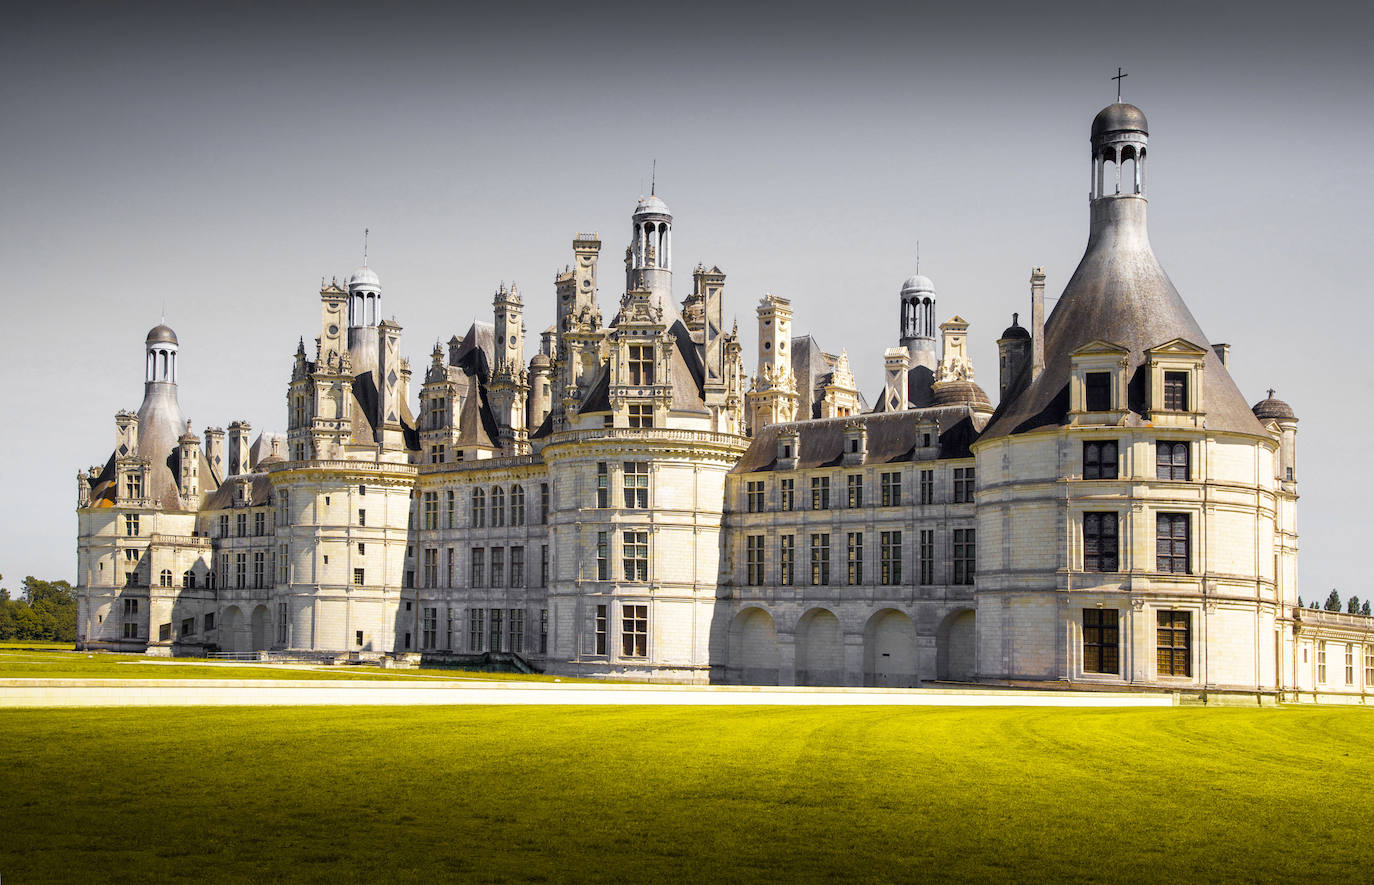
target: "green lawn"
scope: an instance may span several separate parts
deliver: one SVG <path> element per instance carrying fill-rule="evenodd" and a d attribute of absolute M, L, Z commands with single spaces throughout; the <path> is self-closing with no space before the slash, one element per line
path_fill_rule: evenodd
<path fill-rule="evenodd" d="M 564 677 L 442 669 L 385 670 L 372 666 L 329 666 L 315 667 L 241 663 L 226 666 L 221 662 L 211 662 L 216 666 L 205 666 L 193 659 L 150 658 L 145 655 L 71 651 L 70 646 L 40 646 L 28 645 L 0 646 L 0 679 L 9 678 L 190 679 L 291 679 L 295 680 L 416 679 L 430 680 L 434 678 L 533 681 L 550 681 L 556 678 L 564 682 L 593 681 Z"/>
<path fill-rule="evenodd" d="M 1374 710 L 1336 708 L 1123 710 L 870 708 L 456 708 L 84 709 L 0 713 L 0 872 L 6 882 L 167 880 L 338 881 L 908 881 L 938 879 L 1255 881 L 1273 879 L 1367 880 L 1374 853 Z"/>

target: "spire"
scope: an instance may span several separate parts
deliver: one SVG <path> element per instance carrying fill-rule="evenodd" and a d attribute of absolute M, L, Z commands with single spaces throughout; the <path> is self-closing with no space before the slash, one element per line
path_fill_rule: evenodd
<path fill-rule="evenodd" d="M 369 228 L 365 228 L 364 233 L 363 262 L 364 267 L 368 266 L 368 237 L 370 232 Z"/>
<path fill-rule="evenodd" d="M 651 171 L 651 196 L 656 195 L 656 158 L 654 158 L 652 162 Z"/>

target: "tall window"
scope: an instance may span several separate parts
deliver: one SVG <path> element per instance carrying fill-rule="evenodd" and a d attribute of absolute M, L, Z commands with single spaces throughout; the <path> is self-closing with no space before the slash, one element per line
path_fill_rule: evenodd
<path fill-rule="evenodd" d="M 746 484 L 746 494 L 747 512 L 754 513 L 763 512 L 764 508 L 764 485 L 763 481 L 748 481 Z"/>
<path fill-rule="evenodd" d="M 652 403 L 633 403 L 628 406 L 628 426 L 632 428 L 650 428 L 654 427 Z"/>
<path fill-rule="evenodd" d="M 159 586 L 169 588 L 173 586 L 173 578 L 171 570 L 167 569 L 163 569 L 160 573 L 159 578 Z"/>
<path fill-rule="evenodd" d="M 197 585 L 197 581 L 195 573 L 191 570 L 186 570 L 183 575 L 183 585 L 189 589 L 195 589 Z"/>
<path fill-rule="evenodd" d="M 134 472 L 126 475 L 126 497 L 133 499 L 138 499 L 142 498 L 143 480 L 141 473 Z"/>
<path fill-rule="evenodd" d="M 609 505 L 609 479 L 608 466 L 607 462 L 597 462 L 596 487 L 596 506 L 599 508 L 607 508 Z"/>
<path fill-rule="evenodd" d="M 470 652 L 479 652 L 483 650 L 483 641 L 485 630 L 484 617 L 485 613 L 483 609 L 474 608 L 469 610 L 469 630 L 468 647 Z"/>
<path fill-rule="evenodd" d="M 548 587 L 549 569 L 549 549 L 547 544 L 540 546 L 540 587 Z"/>
<path fill-rule="evenodd" d="M 429 399 L 429 429 L 441 429 L 446 425 L 447 397 L 440 397 L 436 396 Z"/>
<path fill-rule="evenodd" d="M 230 536 L 230 518 L 228 514 L 221 514 L 219 518 L 219 535 L 222 539 Z"/>
<path fill-rule="evenodd" d="M 365 570 L 362 568 L 355 568 L 353 571 L 353 586 L 364 586 L 365 582 Z"/>
<path fill-rule="evenodd" d="M 131 537 L 135 537 L 139 536 L 140 530 L 140 518 L 138 514 L 125 514 L 124 519 L 125 535 Z"/>
<path fill-rule="evenodd" d="M 958 585 L 970 585 L 974 583 L 976 559 L 975 529 L 954 529 L 953 534 L 953 574 L 952 583 Z"/>
<path fill-rule="evenodd" d="M 525 584 L 525 548 L 521 546 L 511 546 L 510 551 L 510 587 L 523 588 Z"/>
<path fill-rule="evenodd" d="M 490 576 L 491 586 L 499 588 L 505 586 L 505 548 L 497 546 L 490 549 Z"/>
<path fill-rule="evenodd" d="M 490 523 L 492 527 L 500 527 L 505 525 L 505 490 L 500 486 L 494 486 L 491 491 L 491 497 L 490 502 L 491 506 L 490 519 Z"/>
<path fill-rule="evenodd" d="M 277 641 L 279 645 L 284 646 L 288 643 L 289 620 L 288 618 L 289 606 L 287 602 L 278 602 L 277 630 Z"/>
<path fill-rule="evenodd" d="M 882 531 L 880 535 L 880 580 L 882 585 L 899 585 L 902 580 L 902 531 Z"/>
<path fill-rule="evenodd" d="M 446 492 L 446 527 L 450 529 L 455 528 L 455 492 L 451 490 Z"/>
<path fill-rule="evenodd" d="M 421 625 L 422 629 L 421 648 L 426 650 L 437 648 L 437 609 L 432 607 L 424 607 L 422 611 Z"/>
<path fill-rule="evenodd" d="M 437 492 L 431 491 L 426 491 L 423 497 L 423 525 L 426 530 L 434 530 L 438 528 L 438 496 Z"/>
<path fill-rule="evenodd" d="M 924 469 L 919 471 L 919 487 L 920 503 L 924 505 L 934 504 L 934 471 L 931 469 Z"/>
<path fill-rule="evenodd" d="M 456 610 L 452 607 L 446 608 L 446 619 L 445 623 L 446 627 L 444 648 L 448 650 L 454 650 L 454 636 L 455 630 Z"/>
<path fill-rule="evenodd" d="M 1085 672 L 1119 674 L 1119 643 L 1118 610 L 1112 609 L 1084 608 L 1082 612 L 1083 618 L 1083 668 Z"/>
<path fill-rule="evenodd" d="M 290 524 L 289 514 L 290 510 L 289 497 L 289 490 L 283 489 L 278 492 L 276 520 L 277 526 L 284 526 Z"/>
<path fill-rule="evenodd" d="M 1115 440 L 1108 441 L 1089 441 L 1083 443 L 1083 468 L 1082 475 L 1084 479 L 1118 479 L 1118 445 Z"/>
<path fill-rule="evenodd" d="M 863 506 L 863 478 L 861 474 L 851 474 L 847 476 L 847 507 L 851 509 L 860 508 Z"/>
<path fill-rule="evenodd" d="M 549 519 L 550 505 L 550 488 L 549 483 L 545 482 L 540 484 L 540 524 L 547 524 Z"/>
<path fill-rule="evenodd" d="M 470 587 L 482 587 L 485 583 L 485 548 L 476 547 L 471 549 L 470 580 Z"/>
<path fill-rule="evenodd" d="M 521 609 L 510 609 L 508 613 L 509 617 L 509 651 L 519 654 L 524 654 L 524 629 L 525 611 Z"/>
<path fill-rule="evenodd" d="M 425 588 L 434 588 L 438 586 L 438 548 L 425 548 L 423 552 L 423 579 Z"/>
<path fill-rule="evenodd" d="M 1157 612 L 1157 667 L 1159 676 L 1191 676 L 1191 651 L 1190 628 L 1191 614 L 1188 612 L 1165 610 Z"/>
<path fill-rule="evenodd" d="M 953 468 L 953 499 L 955 503 L 965 503 L 974 501 L 974 488 L 975 468 Z"/>
<path fill-rule="evenodd" d="M 1374 688 L 1374 644 L 1369 644 L 1364 647 L 1364 659 L 1365 677 L 1364 684 L 1366 689 Z"/>
<path fill-rule="evenodd" d="M 253 563 L 253 588 L 260 589 L 265 586 L 265 554 L 262 552 L 255 552 Z"/>
<path fill-rule="evenodd" d="M 522 485 L 516 484 L 511 486 L 510 493 L 510 525 L 515 526 L 525 526 L 525 492 Z"/>
<path fill-rule="evenodd" d="M 445 553 L 445 581 L 444 586 L 448 588 L 454 587 L 455 548 L 451 547 L 447 547 Z"/>
<path fill-rule="evenodd" d="M 1084 514 L 1083 530 L 1084 552 L 1083 571 L 1088 572 L 1115 572 L 1119 571 L 1118 550 L 1118 514 L 1111 512 L 1092 512 Z"/>
<path fill-rule="evenodd" d="M 247 553 L 239 553 L 235 555 L 235 587 L 238 589 L 243 589 L 247 587 Z"/>
<path fill-rule="evenodd" d="M 791 511 L 795 510 L 795 478 L 785 478 L 780 481 L 780 506 L 783 511 Z"/>
<path fill-rule="evenodd" d="M 470 524 L 474 527 L 480 528 L 485 526 L 485 518 L 486 514 L 485 501 L 485 491 L 481 488 L 474 488 L 471 493 L 471 503 Z"/>
<path fill-rule="evenodd" d="M 548 632 L 549 622 L 548 609 L 541 609 L 539 621 L 539 653 L 546 654 L 548 649 Z"/>
<path fill-rule="evenodd" d="M 1317 682 L 1324 685 L 1328 679 L 1327 662 L 1327 643 L 1324 641 L 1318 641 L 1316 647 Z"/>
<path fill-rule="evenodd" d="M 597 537 L 597 579 L 602 581 L 609 580 L 609 547 L 608 532 L 598 532 Z"/>
<path fill-rule="evenodd" d="M 261 511 L 254 514 L 254 536 L 260 537 L 265 535 L 266 519 L 266 513 Z"/>
<path fill-rule="evenodd" d="M 1187 387 L 1188 373 L 1180 371 L 1165 371 L 1164 376 L 1164 410 L 1188 411 Z"/>
<path fill-rule="evenodd" d="M 358 526 L 366 526 L 366 509 L 358 509 Z"/>
<path fill-rule="evenodd" d="M 248 535 L 247 524 L 247 513 L 239 513 L 236 518 L 236 534 L 240 537 L 245 537 Z"/>
<path fill-rule="evenodd" d="M 1157 517 L 1156 550 L 1156 571 L 1165 573 L 1190 574 L 1189 554 L 1190 550 L 1190 518 L 1189 514 L 1159 513 Z"/>
<path fill-rule="evenodd" d="M 811 477 L 811 501 L 810 510 L 824 510 L 829 509 L 830 493 L 830 481 L 828 476 Z"/>
<path fill-rule="evenodd" d="M 811 585 L 828 585 L 830 581 L 830 537 L 828 533 L 814 533 L 810 535 Z"/>
<path fill-rule="evenodd" d="M 503 632 L 504 610 L 497 608 L 492 608 L 488 614 L 489 620 L 488 647 L 490 651 L 497 652 L 502 651 Z"/>
<path fill-rule="evenodd" d="M 622 605 L 622 655 L 628 657 L 645 657 L 647 653 L 648 620 L 647 613 L 648 605 L 635 605 Z"/>
<path fill-rule="evenodd" d="M 921 529 L 919 537 L 919 551 L 920 585 L 934 585 L 935 563 L 934 529 Z"/>
<path fill-rule="evenodd" d="M 123 614 L 122 637 L 128 639 L 137 638 L 139 634 L 138 613 L 138 599 L 126 598 L 123 602 Z"/>
<path fill-rule="evenodd" d="M 1109 411 L 1112 407 L 1111 399 L 1111 372 L 1087 372 L 1085 376 L 1085 389 L 1086 411 L 1093 412 Z"/>
<path fill-rule="evenodd" d="M 901 472 L 883 472 L 880 478 L 881 500 L 881 506 L 899 506 L 901 502 Z"/>
<path fill-rule="evenodd" d="M 1186 481 L 1190 479 L 1189 445 L 1183 442 L 1157 441 L 1156 448 L 1157 478 L 1161 480 L 1177 480 Z"/>
<path fill-rule="evenodd" d="M 622 552 L 624 571 L 624 580 L 638 582 L 648 582 L 648 531 L 625 531 L 622 538 L 623 548 Z"/>
<path fill-rule="evenodd" d="M 596 606 L 594 626 L 595 644 L 595 655 L 607 655 L 607 605 L 601 604 Z"/>
<path fill-rule="evenodd" d="M 849 532 L 847 539 L 847 584 L 852 585 L 861 585 L 863 581 L 863 532 Z"/>
<path fill-rule="evenodd" d="M 624 462 L 623 488 L 624 504 L 625 508 L 642 509 L 647 509 L 649 505 L 649 466 L 647 462 Z"/>
<path fill-rule="evenodd" d="M 654 362 L 652 345 L 630 345 L 628 365 L 629 373 L 629 384 L 636 386 L 654 385 Z"/>
<path fill-rule="evenodd" d="M 750 586 L 761 586 L 764 582 L 764 549 L 765 535 L 751 535 L 746 537 L 746 583 Z"/>
<path fill-rule="evenodd" d="M 779 539 L 778 584 L 785 586 L 795 585 L 795 534 L 782 534 Z"/>
<path fill-rule="evenodd" d="M 1346 685 L 1354 685 L 1354 673 L 1355 669 L 1354 658 L 1354 646 L 1350 644 L 1345 644 L 1345 679 Z"/>

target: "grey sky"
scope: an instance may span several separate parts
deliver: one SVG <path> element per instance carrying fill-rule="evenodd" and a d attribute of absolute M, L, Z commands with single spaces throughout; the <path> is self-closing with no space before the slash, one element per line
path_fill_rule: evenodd
<path fill-rule="evenodd" d="M 25 576 L 73 577 L 75 472 L 110 455 L 114 411 L 140 403 L 143 337 L 163 311 L 181 338 L 181 405 L 198 430 L 244 417 L 258 429 L 285 429 L 285 386 L 297 337 L 317 335 L 318 283 L 359 263 L 363 227 L 372 228 L 371 263 L 382 279 L 384 311 L 404 325 L 407 355 L 420 367 L 433 343 L 490 316 L 491 293 L 502 279 L 521 285 L 531 342 L 552 319 L 552 274 L 568 262 L 574 233 L 597 230 L 603 237 L 602 305 L 615 303 L 629 214 L 657 158 L 659 193 L 675 213 L 676 296 L 685 296 L 698 260 L 727 271 L 727 311 L 739 317 L 750 372 L 756 359 L 753 308 L 765 290 L 793 298 L 798 326 L 833 351 L 845 347 L 870 399 L 881 389 L 881 350 L 895 342 L 898 289 L 921 242 L 922 270 L 937 283 L 939 318 L 968 318 L 978 381 L 996 396 L 996 336 L 1027 303 L 1029 267 L 1045 265 L 1053 295 L 1069 278 L 1086 242 L 1089 121 L 1114 95 L 1110 73 L 1126 67 L 1125 95 L 1151 119 L 1151 233 L 1156 252 L 1211 340 L 1232 343 L 1232 373 L 1251 402 L 1272 385 L 1299 413 L 1301 594 L 1374 594 L 1354 578 L 1353 548 L 1372 532 L 1361 440 L 1374 428 L 1364 406 L 1369 218 L 1371 14 L 1343 4 L 958 5 L 958 10 L 859 4 L 604 6 L 504 3 L 494 7 L 271 5 L 208 9 L 182 4 L 17 7 L 0 33 L 0 240 L 10 341 L 5 433 L 0 434 L 0 570 L 13 590 Z"/>

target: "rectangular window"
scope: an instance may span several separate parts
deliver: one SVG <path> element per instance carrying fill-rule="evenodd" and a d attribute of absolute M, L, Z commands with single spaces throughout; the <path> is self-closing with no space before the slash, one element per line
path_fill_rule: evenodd
<path fill-rule="evenodd" d="M 452 651 L 454 649 L 453 640 L 455 628 L 455 609 L 451 607 L 446 609 L 446 628 L 444 649 Z"/>
<path fill-rule="evenodd" d="M 138 499 L 143 497 L 142 492 L 143 483 L 141 474 L 137 473 L 126 474 L 126 497 L 133 499 Z"/>
<path fill-rule="evenodd" d="M 429 399 L 429 429 L 441 429 L 446 425 L 447 402 L 447 397 L 435 397 Z"/>
<path fill-rule="evenodd" d="M 510 492 L 510 525 L 515 526 L 524 526 L 526 521 L 525 514 L 525 492 L 522 485 L 512 485 Z"/>
<path fill-rule="evenodd" d="M 635 386 L 645 386 L 654 384 L 654 362 L 653 345 L 629 345 L 628 371 L 629 384 Z"/>
<path fill-rule="evenodd" d="M 365 582 L 365 570 L 362 568 L 355 568 L 353 571 L 353 584 L 356 586 L 364 586 Z"/>
<path fill-rule="evenodd" d="M 238 589 L 243 589 L 247 587 L 247 553 L 239 553 L 235 555 L 235 587 Z"/>
<path fill-rule="evenodd" d="M 622 655 L 626 657 L 647 657 L 647 638 L 648 634 L 647 623 L 647 605 L 622 605 Z"/>
<path fill-rule="evenodd" d="M 277 583 L 283 585 L 287 584 L 289 580 L 289 569 L 288 546 L 284 544 L 278 546 L 277 561 Z"/>
<path fill-rule="evenodd" d="M 124 517 L 125 535 L 131 537 L 135 537 L 139 536 L 140 530 L 140 517 L 136 514 L 126 514 Z"/>
<path fill-rule="evenodd" d="M 1119 674 L 1119 642 L 1118 611 L 1113 609 L 1084 608 L 1082 612 L 1083 618 L 1083 668 L 1085 672 Z"/>
<path fill-rule="evenodd" d="M 421 628 L 421 649 L 426 650 L 437 648 L 437 609 L 432 607 L 426 607 L 422 609 Z"/>
<path fill-rule="evenodd" d="M 1191 676 L 1191 614 L 1186 612 L 1166 610 L 1157 612 L 1157 667 L 1159 676 Z"/>
<path fill-rule="evenodd" d="M 751 535 L 746 537 L 746 583 L 750 586 L 761 586 L 764 582 L 764 549 L 765 535 Z"/>
<path fill-rule="evenodd" d="M 605 508 L 609 506 L 609 479 L 608 466 L 607 462 L 597 462 L 596 487 L 596 506 L 599 508 Z"/>
<path fill-rule="evenodd" d="M 1188 407 L 1187 389 L 1188 373 L 1180 371 L 1165 371 L 1164 376 L 1164 410 L 1187 411 Z"/>
<path fill-rule="evenodd" d="M 423 494 L 423 527 L 427 530 L 436 530 L 438 527 L 438 492 L 428 491 Z"/>
<path fill-rule="evenodd" d="M 492 487 L 490 499 L 491 506 L 490 523 L 491 527 L 501 527 L 505 525 L 505 491 L 501 486 Z"/>
<path fill-rule="evenodd" d="M 221 514 L 219 518 L 219 535 L 222 539 L 230 536 L 230 518 L 228 514 Z"/>
<path fill-rule="evenodd" d="M 548 636 L 549 618 L 547 609 L 540 609 L 539 637 L 539 654 L 546 654 L 548 649 Z"/>
<path fill-rule="evenodd" d="M 778 584 L 785 586 L 792 586 L 795 582 L 795 534 L 782 534 L 779 539 Z"/>
<path fill-rule="evenodd" d="M 934 530 L 930 529 L 920 529 L 919 544 L 920 585 L 934 585 L 935 561 Z"/>
<path fill-rule="evenodd" d="M 262 537 L 266 534 L 265 512 L 258 512 L 254 514 L 254 536 Z"/>
<path fill-rule="evenodd" d="M 764 512 L 764 481 L 748 481 L 746 485 L 746 492 L 747 512 L 751 513 Z"/>
<path fill-rule="evenodd" d="M 1345 647 L 1345 679 L 1346 685 L 1354 685 L 1354 672 L 1355 668 L 1354 659 L 1354 645 L 1347 644 Z"/>
<path fill-rule="evenodd" d="M 441 444 L 434 444 L 429 447 L 429 463 L 434 464 L 443 463 L 445 459 L 446 449 L 445 445 Z"/>
<path fill-rule="evenodd" d="M 493 652 L 498 652 L 502 651 L 504 623 L 503 609 L 495 608 L 489 610 L 489 620 L 488 649 Z"/>
<path fill-rule="evenodd" d="M 1085 376 L 1085 391 L 1086 411 L 1091 412 L 1111 411 L 1112 407 L 1111 398 L 1111 372 L 1087 372 Z"/>
<path fill-rule="evenodd" d="M 882 531 L 880 535 L 880 580 L 882 585 L 899 585 L 902 581 L 902 531 Z"/>
<path fill-rule="evenodd" d="M 1374 644 L 1364 646 L 1364 660 L 1365 676 L 1364 685 L 1367 690 L 1374 689 Z"/>
<path fill-rule="evenodd" d="M 828 476 L 811 477 L 811 510 L 828 510 L 830 505 L 830 480 Z"/>
<path fill-rule="evenodd" d="M 607 605 L 601 604 L 596 606 L 594 631 L 595 639 L 595 654 L 604 656 L 607 652 Z"/>
<path fill-rule="evenodd" d="M 1115 440 L 1107 441 L 1088 441 L 1083 443 L 1083 466 L 1082 475 L 1084 479 L 1118 479 L 1118 445 Z"/>
<path fill-rule="evenodd" d="M 485 490 L 481 488 L 474 488 L 471 493 L 470 502 L 470 523 L 472 527 L 480 528 L 485 527 L 486 511 Z"/>
<path fill-rule="evenodd" d="M 647 509 L 649 505 L 649 466 L 647 462 L 624 462 L 623 487 L 624 507 L 634 509 Z"/>
<path fill-rule="evenodd" d="M 1118 514 L 1111 512 L 1092 512 L 1084 514 L 1083 530 L 1084 558 L 1083 571 L 1088 572 L 1115 572 L 1119 571 L 1118 548 Z"/>
<path fill-rule="evenodd" d="M 448 588 L 454 587 L 455 548 L 450 547 L 445 550 L 445 581 L 444 586 Z"/>
<path fill-rule="evenodd" d="M 485 585 L 485 549 L 478 547 L 471 550 L 470 576 L 470 587 L 481 587 Z"/>
<path fill-rule="evenodd" d="M 952 583 L 956 585 L 973 585 L 975 576 L 976 554 L 975 529 L 954 529 L 953 534 L 953 568 Z"/>
<path fill-rule="evenodd" d="M 597 579 L 602 581 L 609 580 L 609 536 L 608 532 L 598 532 L 597 537 Z"/>
<path fill-rule="evenodd" d="M 883 472 L 880 478 L 881 500 L 881 506 L 887 507 L 892 506 L 899 506 L 901 502 L 901 472 Z"/>
<path fill-rule="evenodd" d="M 236 516 L 236 534 L 240 537 L 245 537 L 248 535 L 247 526 L 247 514 L 241 513 Z"/>
<path fill-rule="evenodd" d="M 828 533 L 814 533 L 810 535 L 811 585 L 828 585 L 830 581 L 830 537 Z"/>
<path fill-rule="evenodd" d="M 545 482 L 540 484 L 540 524 L 547 524 L 549 519 L 550 505 L 550 488 L 549 483 Z"/>
<path fill-rule="evenodd" d="M 505 548 L 497 546 L 490 549 L 490 586 L 497 588 L 505 587 Z"/>
<path fill-rule="evenodd" d="M 215 614 L 212 612 L 204 614 L 203 625 L 204 631 L 208 632 L 215 629 Z"/>
<path fill-rule="evenodd" d="M 517 654 L 525 654 L 524 641 L 525 611 L 521 609 L 510 609 L 508 613 L 509 619 L 509 625 L 508 634 L 510 651 Z"/>
<path fill-rule="evenodd" d="M 516 588 L 523 588 L 525 584 L 525 548 L 521 546 L 511 546 L 510 551 L 510 586 Z"/>
<path fill-rule="evenodd" d="M 1326 684 L 1328 675 L 1327 668 L 1327 643 L 1323 641 L 1318 641 L 1316 647 L 1317 682 L 1321 684 Z"/>
<path fill-rule="evenodd" d="M 847 540 L 847 584 L 852 585 L 861 585 L 863 581 L 863 532 L 849 532 Z"/>
<path fill-rule="evenodd" d="M 422 565 L 423 587 L 431 589 L 439 586 L 438 579 L 439 567 L 438 548 L 426 548 L 422 550 L 423 561 Z"/>
<path fill-rule="evenodd" d="M 652 404 L 640 403 L 633 403 L 628 406 L 628 426 L 632 428 L 652 428 L 654 425 Z"/>
<path fill-rule="evenodd" d="M 780 481 L 780 502 L 781 510 L 786 511 L 791 511 L 795 510 L 795 478 L 785 478 Z"/>
<path fill-rule="evenodd" d="M 540 546 L 540 587 L 547 587 L 549 575 L 549 549 L 547 544 Z"/>
<path fill-rule="evenodd" d="M 648 531 L 625 531 L 623 535 L 623 547 L 622 554 L 624 569 L 624 580 L 636 582 L 648 582 Z"/>
<path fill-rule="evenodd" d="M 974 501 L 974 484 L 975 468 L 953 468 L 953 499 L 955 503 L 966 503 Z"/>
<path fill-rule="evenodd" d="M 1186 481 L 1190 479 L 1190 448 L 1186 442 L 1157 441 L 1156 446 L 1157 480 L 1169 480 Z"/>
<path fill-rule="evenodd" d="M 366 526 L 366 509 L 358 509 L 358 526 Z"/>
<path fill-rule="evenodd" d="M 919 484 L 920 504 L 927 505 L 934 503 L 934 471 L 930 469 L 924 469 L 919 472 Z"/>
<path fill-rule="evenodd" d="M 260 589 L 265 586 L 265 554 L 262 552 L 255 552 L 253 564 L 253 588 Z"/>
<path fill-rule="evenodd" d="M 852 509 L 861 508 L 863 505 L 863 478 L 861 474 L 851 474 L 847 476 L 847 508 Z"/>
<path fill-rule="evenodd" d="M 365 640 L 364 635 L 364 631 L 358 629 L 355 633 L 355 640 L 356 646 L 361 648 L 364 644 Z"/>
<path fill-rule="evenodd" d="M 1157 515 L 1156 552 L 1156 570 L 1163 573 L 1190 574 L 1190 518 L 1189 514 L 1161 513 Z"/>
<path fill-rule="evenodd" d="M 470 652 L 481 652 L 483 648 L 483 639 L 485 634 L 484 609 L 474 608 L 469 610 L 469 627 L 468 648 Z"/>

